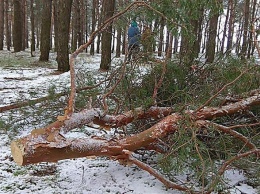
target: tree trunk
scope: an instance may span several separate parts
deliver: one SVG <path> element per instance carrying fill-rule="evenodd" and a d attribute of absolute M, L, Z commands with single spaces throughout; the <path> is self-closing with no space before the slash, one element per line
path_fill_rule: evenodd
<path fill-rule="evenodd" d="M 50 40 L 51 36 L 50 37 L 51 31 L 51 25 L 52 7 L 52 0 L 43 0 L 42 20 L 41 25 L 41 38 L 40 51 L 41 53 L 39 61 L 48 61 L 49 59 L 50 44 Z"/>
<path fill-rule="evenodd" d="M 0 50 L 3 50 L 4 44 L 4 0 L 0 0 Z"/>
<path fill-rule="evenodd" d="M 57 29 L 57 33 L 58 37 L 56 37 L 57 43 L 57 57 L 58 67 L 58 71 L 65 72 L 69 71 L 70 70 L 69 61 L 69 49 L 68 45 L 69 41 L 69 36 L 70 18 L 71 14 L 72 0 L 57 0 L 57 13 L 56 11 L 57 17 L 57 23 L 54 25 L 58 25 Z"/>
<path fill-rule="evenodd" d="M 226 39 L 227 25 L 229 20 L 230 12 L 230 8 L 228 5 L 227 9 L 227 13 L 226 14 L 224 26 L 223 33 L 222 41 L 221 48 L 221 52 L 223 55 L 224 51 L 224 48 Z"/>
<path fill-rule="evenodd" d="M 181 129 L 178 123 L 184 123 L 186 118 L 190 122 L 194 122 L 198 126 L 202 127 L 210 120 L 215 118 L 234 114 L 240 111 L 249 109 L 260 104 L 260 94 L 258 90 L 251 96 L 240 101 L 220 107 L 209 107 L 201 109 L 197 111 L 186 111 L 184 115 L 176 114 L 169 114 L 174 110 L 170 108 L 151 107 L 149 110 L 138 109 L 116 116 L 107 115 L 100 117 L 102 113 L 99 109 L 94 109 L 84 110 L 78 113 L 74 113 L 68 118 L 62 118 L 44 128 L 32 130 L 31 134 L 12 142 L 11 147 L 12 154 L 15 162 L 20 165 L 25 165 L 42 162 L 57 162 L 58 160 L 82 157 L 93 155 L 98 156 L 107 156 L 118 159 L 124 158 L 124 150 L 129 151 L 134 151 L 142 147 L 147 147 L 158 139 L 166 136 L 169 134 Z M 156 118 L 159 117 L 164 117 L 162 120 L 148 129 L 138 134 L 120 139 L 113 140 L 109 140 L 101 138 L 67 139 L 60 134 L 60 129 L 65 133 L 77 127 L 92 122 L 101 125 L 107 125 L 113 127 L 117 127 L 128 124 L 135 119 Z M 223 128 L 223 132 L 234 136 L 243 142 L 250 148 L 254 150 L 254 145 L 249 142 L 237 133 L 231 131 Z"/>
<path fill-rule="evenodd" d="M 233 39 L 234 29 L 234 25 L 235 13 L 234 6 L 235 8 L 233 0 L 229 0 L 229 8 L 228 8 L 230 11 L 229 25 L 228 29 L 227 44 L 227 49 L 226 47 L 227 51 L 228 56 L 231 52 Z"/>
<path fill-rule="evenodd" d="M 5 22 L 5 30 L 6 42 L 7 50 L 10 50 L 12 40 L 11 42 L 11 38 L 11 17 L 7 10 L 9 10 L 9 1 L 7 0 L 3 1 L 5 2 L 5 19 L 6 17 Z"/>
<path fill-rule="evenodd" d="M 251 55 L 255 54 L 254 53 L 254 49 L 253 38 L 253 33 L 250 29 L 249 34 L 249 42 L 248 51 L 247 58 L 249 59 Z M 253 3 L 252 7 L 251 16 L 251 23 L 250 21 L 251 25 L 249 26 L 252 26 L 256 15 L 257 14 L 256 12 L 257 0 L 255 0 L 251 3 Z"/>
<path fill-rule="evenodd" d="M 245 2 L 244 9 L 244 17 L 243 34 L 243 40 L 241 52 L 240 54 L 242 59 L 245 59 L 248 46 L 248 40 L 249 24 L 249 16 L 250 4 L 250 0 L 246 0 Z"/>
<path fill-rule="evenodd" d="M 35 21 L 34 17 L 35 19 L 34 6 L 34 0 L 31 0 L 30 3 L 30 7 L 31 15 L 30 13 L 31 21 L 31 54 L 32 58 L 34 56 L 35 48 Z"/>
<path fill-rule="evenodd" d="M 109 141 L 105 139 L 99 138 L 95 139 L 91 138 L 77 139 L 68 139 L 62 138 L 59 134 L 55 134 L 54 137 L 55 141 L 47 143 L 44 135 L 32 134 L 24 138 L 12 142 L 11 147 L 12 154 L 16 163 L 20 165 L 26 165 L 34 163 L 44 162 L 57 162 L 58 160 L 76 158 L 90 156 L 108 156 L 112 158 L 124 158 L 124 154 L 123 150 L 134 151 L 142 147 L 146 147 L 147 146 L 158 139 L 163 137 L 168 134 L 174 132 L 177 128 L 176 122 L 180 119 L 178 114 L 174 114 L 167 117 L 160 122 L 145 131 L 133 136 L 127 137 L 118 141 Z M 36 136 L 40 141 L 34 141 L 34 143 L 26 144 L 35 140 Z M 30 152 L 31 149 L 34 152 Z"/>
<path fill-rule="evenodd" d="M 158 56 L 162 56 L 163 46 L 163 41 L 164 33 L 165 19 L 163 18 L 161 18 L 160 27 L 159 43 L 158 48 Z"/>
<path fill-rule="evenodd" d="M 166 59 L 171 59 L 172 57 L 172 52 L 173 48 L 172 50 L 173 42 L 173 37 L 172 33 L 169 33 L 169 40 L 168 47 L 166 52 L 167 54 L 166 55 Z"/>
<path fill-rule="evenodd" d="M 96 15 L 96 11 L 99 11 L 97 10 L 98 8 L 98 4 L 97 0 L 93 0 L 92 3 L 92 18 L 91 16 L 92 20 L 91 31 L 92 34 L 95 30 L 96 26 L 96 20 L 97 22 L 96 18 L 97 17 Z M 94 41 L 93 41 L 90 48 L 90 55 L 94 55 L 95 43 Z"/>
<path fill-rule="evenodd" d="M 222 0 L 217 0 L 219 1 L 216 1 L 215 9 L 212 9 L 210 12 L 211 17 L 209 23 L 209 37 L 207 42 L 206 51 L 206 56 L 207 60 L 205 60 L 209 63 L 212 63 L 214 61 L 215 55 L 216 40 L 217 34 L 218 21 L 219 15 L 219 9 L 220 5 L 222 2 Z M 215 10 L 216 8 L 217 10 L 217 11 Z"/>
<path fill-rule="evenodd" d="M 79 41 L 78 43 L 80 32 L 80 4 L 79 0 L 74 0 L 73 2 L 72 19 L 72 36 L 71 51 L 73 52 L 78 48 L 79 44 L 78 45 Z"/>
<path fill-rule="evenodd" d="M 105 31 L 102 32 L 101 43 L 102 48 L 101 49 L 102 51 L 100 69 L 103 70 L 107 70 L 110 68 L 111 62 L 111 52 L 112 34 L 112 25 L 110 24 Z M 112 1 L 104 1 L 102 7 L 103 5 L 103 12 L 102 14 L 104 18 L 103 17 L 103 21 L 105 21 L 111 17 L 112 17 L 114 12 L 115 6 L 115 0 L 110 0 Z"/>
<path fill-rule="evenodd" d="M 14 16 L 13 33 L 13 40 L 14 52 L 20 52 L 22 49 L 22 36 L 21 29 L 23 29 L 23 21 L 22 12 L 21 1 L 17 0 L 15 0 L 13 1 L 14 7 Z"/>
<path fill-rule="evenodd" d="M 121 48 L 122 44 L 121 40 L 122 34 L 122 29 L 120 26 L 117 31 L 117 35 L 116 40 L 117 40 L 116 51 L 116 57 L 118 57 L 119 59 L 121 52 Z"/>

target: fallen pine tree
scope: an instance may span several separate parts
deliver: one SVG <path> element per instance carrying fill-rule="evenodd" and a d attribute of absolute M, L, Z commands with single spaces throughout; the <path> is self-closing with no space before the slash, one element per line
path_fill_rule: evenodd
<path fill-rule="evenodd" d="M 209 121 L 213 118 L 227 116 L 238 112 L 247 110 L 254 106 L 260 105 L 260 93 L 258 92 L 253 95 L 240 101 L 223 106 L 218 108 L 214 107 L 209 107 L 201 109 L 197 112 L 190 111 L 186 111 L 184 116 L 175 112 L 170 108 L 151 107 L 149 110 L 145 111 L 140 108 L 122 115 L 102 115 L 99 109 L 94 109 L 84 110 L 78 113 L 74 113 L 69 117 L 58 120 L 45 128 L 33 130 L 29 135 L 20 139 L 16 140 L 11 143 L 11 148 L 13 157 L 16 163 L 20 165 L 25 165 L 42 162 L 57 162 L 58 160 L 91 156 L 106 156 L 112 159 L 123 161 L 131 161 L 140 167 L 147 170 L 148 172 L 153 173 L 152 169 L 149 167 L 144 168 L 144 164 L 133 159 L 131 153 L 141 148 L 148 147 L 159 139 L 164 137 L 178 130 L 186 130 L 179 127 L 178 123 L 180 123 L 187 119 L 192 122 L 197 126 L 202 127 L 206 127 L 215 123 Z M 67 139 L 62 134 L 78 126 L 92 122 L 102 125 L 116 127 L 130 123 L 133 119 L 148 118 L 153 117 L 162 119 L 159 122 L 150 128 L 138 134 L 120 139 L 105 139 L 97 137 L 92 137 L 77 139 Z M 230 128 L 217 126 L 220 131 L 236 138 L 249 148 L 250 153 L 260 154 L 260 151 L 249 139 Z M 164 179 L 161 175 L 156 174 L 168 187 L 183 190 L 190 190 L 185 187 L 180 187 L 173 183 L 171 184 Z M 242 156 L 245 153 L 239 153 L 238 157 Z M 224 173 L 222 166 L 221 172 Z"/>
<path fill-rule="evenodd" d="M 68 105 L 63 116 L 59 116 L 56 121 L 43 128 L 33 130 L 26 136 L 16 140 L 11 143 L 11 149 L 14 160 L 17 164 L 22 165 L 35 164 L 41 162 L 56 162 L 60 160 L 90 156 L 105 156 L 111 159 L 120 161 L 125 164 L 133 163 L 142 169 L 147 171 L 154 176 L 169 188 L 195 193 L 192 188 L 187 185 L 169 180 L 155 169 L 134 157 L 132 153 L 142 148 L 156 150 L 156 145 L 160 139 L 164 139 L 173 134 L 181 132 L 192 131 L 191 138 L 196 139 L 196 135 L 199 135 L 200 129 L 209 131 L 213 128 L 220 133 L 230 136 L 242 144 L 243 151 L 238 152 L 232 157 L 222 162 L 217 171 L 211 178 L 211 182 L 202 184 L 203 193 L 211 193 L 220 177 L 233 162 L 244 157 L 253 156 L 257 158 L 260 153 L 260 149 L 252 142 L 250 138 L 239 132 L 235 129 L 244 127 L 240 125 L 227 126 L 215 122 L 215 119 L 245 112 L 260 105 L 260 91 L 253 92 L 250 96 L 238 99 L 233 102 L 228 102 L 225 106 L 207 107 L 211 100 L 217 96 L 222 91 L 239 79 L 244 74 L 242 73 L 234 80 L 220 89 L 218 93 L 196 110 L 188 109 L 184 111 L 177 111 L 170 107 L 159 107 L 157 101 L 158 91 L 162 87 L 164 76 L 166 72 L 166 61 L 157 61 L 163 68 L 158 80 L 156 80 L 152 96 L 153 106 L 136 108 L 131 109 L 131 111 L 124 112 L 120 114 L 110 114 L 107 100 L 115 90 L 126 74 L 126 64 L 122 64 L 122 73 L 117 76 L 108 92 L 103 95 L 101 105 L 104 107 L 94 108 L 90 107 L 75 113 L 75 101 L 77 89 L 75 82 L 75 77 L 74 62 L 77 55 L 88 47 L 93 41 L 96 34 L 102 31 L 115 19 L 136 6 L 143 6 L 151 8 L 143 2 L 136 1 L 125 9 L 106 21 L 90 36 L 90 40 L 71 55 L 70 62 L 71 86 L 71 91 Z M 153 125 L 141 132 L 129 135 L 107 139 L 103 137 L 92 136 L 75 139 L 66 138 L 64 134 L 69 132 L 73 129 L 92 123 L 99 125 L 105 128 L 116 128 L 127 125 L 139 120 L 147 120 L 152 118 L 156 121 Z M 196 141 L 194 140 L 194 148 L 200 160 L 202 168 L 202 173 L 204 173 L 205 162 L 202 157 Z M 246 126 L 259 126 L 258 122 L 243 125 Z M 183 123 L 189 123 L 189 126 L 183 125 Z M 193 128 L 199 129 L 193 131 Z M 158 12 L 161 16 L 165 16 Z M 178 152 L 176 154 L 178 158 Z"/>

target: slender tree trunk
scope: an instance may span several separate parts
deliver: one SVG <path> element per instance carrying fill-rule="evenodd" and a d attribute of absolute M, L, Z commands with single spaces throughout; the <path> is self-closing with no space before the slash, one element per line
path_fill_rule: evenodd
<path fill-rule="evenodd" d="M 29 48 L 29 36 L 28 25 L 28 21 L 29 17 L 28 10 L 29 4 L 28 6 L 29 0 L 25 0 L 25 7 L 24 11 L 25 9 L 24 26 L 25 35 L 24 40 L 24 44 L 25 48 Z"/>
<path fill-rule="evenodd" d="M 65 72 L 70 70 L 69 61 L 69 50 L 68 46 L 69 42 L 69 31 L 71 14 L 72 0 L 57 0 L 58 9 L 56 13 L 58 18 L 57 19 L 57 23 L 54 25 L 58 25 L 57 30 L 58 28 L 57 47 L 57 57 L 58 67 L 58 71 Z"/>
<path fill-rule="evenodd" d="M 31 19 L 31 56 L 34 56 L 35 48 L 35 25 L 34 20 L 35 22 L 34 17 L 35 19 L 34 14 L 34 0 L 30 0 L 30 7 L 31 15 L 30 13 L 31 17 L 30 15 Z"/>
<path fill-rule="evenodd" d="M 248 41 L 249 25 L 249 16 L 250 4 L 250 0 L 245 0 L 244 14 L 244 18 L 243 33 L 243 38 L 242 49 L 240 54 L 242 59 L 244 59 L 246 56 L 246 54 L 248 46 Z"/>
<path fill-rule="evenodd" d="M 253 32 L 250 30 L 249 33 L 249 46 L 248 51 L 247 58 L 250 58 L 251 54 L 252 56 L 254 52 L 253 35 Z M 253 2 L 251 16 L 251 22 L 250 29 L 251 27 L 254 21 L 255 18 L 256 20 L 256 12 L 257 0 L 254 0 Z"/>
<path fill-rule="evenodd" d="M 165 19 L 163 18 L 161 18 L 160 27 L 159 43 L 158 50 L 158 56 L 162 56 L 163 44 L 164 30 L 165 23 Z"/>
<path fill-rule="evenodd" d="M 240 21 L 238 28 L 237 32 L 238 32 L 236 36 L 236 46 L 235 51 L 236 49 L 236 53 L 238 56 L 241 51 L 241 45 L 242 33 L 243 25 Z M 242 18 L 239 19 L 242 20 Z"/>
<path fill-rule="evenodd" d="M 98 8 L 98 4 L 97 0 L 93 0 L 92 3 L 92 18 L 91 16 L 92 20 L 92 22 L 91 29 L 92 27 L 91 32 L 93 33 L 95 31 L 96 25 L 96 11 L 99 11 L 97 10 Z M 94 55 L 94 51 L 95 47 L 94 49 L 95 45 L 95 42 L 93 41 L 90 47 L 90 55 Z"/>
<path fill-rule="evenodd" d="M 89 13 L 88 15 L 89 10 L 89 6 L 88 5 L 89 1 L 87 0 L 86 0 L 85 5 L 85 39 L 87 43 L 88 39 L 89 27 Z M 85 52 L 88 52 L 88 48 L 87 47 Z"/>
<path fill-rule="evenodd" d="M 58 32 L 58 1 L 54 0 L 53 3 L 53 7 L 54 11 L 53 9 L 54 19 L 54 45 L 55 49 L 54 49 L 57 53 L 58 43 L 58 35 L 59 37 Z"/>
<path fill-rule="evenodd" d="M 174 44 L 173 53 L 177 53 L 178 51 L 179 37 L 177 34 L 174 38 Z"/>
<path fill-rule="evenodd" d="M 96 48 L 97 46 L 96 51 L 98 53 L 100 53 L 100 49 L 101 39 L 101 33 L 99 33 L 97 39 Z M 98 26 L 100 26 L 102 21 L 102 19 L 101 14 L 102 14 L 99 10 L 99 9 L 96 10 L 99 11 L 95 14 L 98 16 Z M 100 3 L 98 4 L 98 8 L 101 6 L 102 2 L 102 0 L 100 0 Z"/>
<path fill-rule="evenodd" d="M 84 9 L 85 5 L 83 0 L 79 0 L 79 14 L 80 12 L 79 17 L 79 27 L 78 42 L 78 47 L 84 44 L 85 40 L 84 42 L 84 34 L 86 25 L 84 24 L 86 24 L 85 19 L 85 11 Z"/>
<path fill-rule="evenodd" d="M 212 15 L 212 16 L 209 22 L 209 38 L 207 42 L 206 51 L 206 55 L 207 61 L 208 63 L 212 63 L 214 61 L 215 55 L 216 42 L 217 32 L 218 23 L 219 13 L 219 9 L 220 5 L 222 2 L 222 0 L 218 0 L 216 3 L 215 8 L 210 11 L 211 12 L 210 15 Z M 217 11 L 214 9 L 218 9 Z"/>
<path fill-rule="evenodd" d="M 122 54 L 125 54 L 126 52 L 126 29 L 123 30 L 123 34 L 122 39 L 123 37 L 122 44 Z"/>
<path fill-rule="evenodd" d="M 6 42 L 7 50 L 10 50 L 11 44 L 12 40 L 11 42 L 11 20 L 12 22 L 10 14 L 8 13 L 9 7 L 9 0 L 5 0 L 4 3 L 5 3 L 4 8 L 5 6 L 5 30 Z"/>
<path fill-rule="evenodd" d="M 4 44 L 4 0 L 0 0 L 0 50 L 3 50 Z"/>
<path fill-rule="evenodd" d="M 50 42 L 51 25 L 52 7 L 52 0 L 43 0 L 43 6 L 41 28 L 41 40 L 40 51 L 41 53 L 39 61 L 47 61 L 49 60 Z"/>
<path fill-rule="evenodd" d="M 226 38 L 227 26 L 229 18 L 230 12 L 230 7 L 228 6 L 226 15 L 225 20 L 223 32 L 223 35 L 221 49 L 221 53 L 224 53 L 224 47 Z"/>
<path fill-rule="evenodd" d="M 101 39 L 102 53 L 101 60 L 100 69 L 104 70 L 108 70 L 110 68 L 111 62 L 111 52 L 112 34 L 112 25 L 109 25 L 106 30 L 102 32 L 102 41 Z M 102 15 L 104 16 L 103 21 L 104 21 L 113 16 L 114 11 L 115 7 L 115 0 L 110 0 L 112 1 L 104 1 L 103 4 L 103 13 Z"/>
<path fill-rule="evenodd" d="M 79 0 L 75 0 L 73 1 L 72 12 L 72 36 L 71 51 L 73 52 L 77 49 L 78 45 L 78 41 L 80 32 L 80 15 Z"/>
<path fill-rule="evenodd" d="M 229 55 L 231 52 L 233 39 L 234 29 L 234 21 L 235 15 L 234 4 L 233 0 L 229 0 L 229 8 L 228 8 L 230 11 L 229 24 L 228 30 L 227 43 L 226 50 L 227 48 L 227 54 Z"/>
<path fill-rule="evenodd" d="M 20 52 L 22 49 L 22 36 L 21 29 L 23 29 L 23 23 L 22 10 L 21 3 L 23 3 L 19 0 L 15 0 L 13 1 L 14 7 L 14 16 L 13 33 L 13 38 L 14 52 Z"/>
<path fill-rule="evenodd" d="M 172 57 L 172 51 L 173 41 L 173 37 L 172 33 L 169 33 L 169 39 L 168 48 L 166 52 L 167 52 L 166 57 L 167 59 L 171 59 Z"/>
<path fill-rule="evenodd" d="M 115 47 L 115 29 L 116 28 L 112 27 L 112 36 L 111 49 L 111 53 L 114 53 Z"/>
<path fill-rule="evenodd" d="M 120 26 L 117 31 L 117 38 L 116 36 L 117 41 L 116 50 L 116 57 L 120 57 L 121 51 L 121 41 L 122 33 L 122 29 Z"/>
<path fill-rule="evenodd" d="M 25 28 L 26 24 L 26 3 L 25 1 L 27 0 L 20 0 L 21 5 L 21 9 L 22 13 L 21 11 L 22 21 L 22 31 L 21 29 L 22 37 L 22 50 L 25 50 L 26 46 L 25 47 L 26 43 L 26 26 Z"/>

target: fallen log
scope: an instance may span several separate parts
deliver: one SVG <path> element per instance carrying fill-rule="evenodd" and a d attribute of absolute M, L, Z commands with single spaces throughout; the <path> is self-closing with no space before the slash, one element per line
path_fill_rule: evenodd
<path fill-rule="evenodd" d="M 171 108 L 163 107 L 152 107 L 146 111 L 140 108 L 136 109 L 125 114 L 115 116 L 107 115 L 103 115 L 103 112 L 99 109 L 94 109 L 84 110 L 78 113 L 73 113 L 71 116 L 62 118 L 42 129 L 31 130 L 33 131 L 27 136 L 12 142 L 11 147 L 13 158 L 20 165 L 25 165 L 38 162 L 57 161 L 62 159 L 75 158 L 92 155 L 101 156 L 99 155 L 116 156 L 122 153 L 122 149 L 133 151 L 142 147 L 146 147 L 157 139 L 167 136 L 170 133 L 178 129 L 177 128 L 176 124 L 183 121 L 183 118 L 191 120 L 193 122 L 210 119 L 222 116 L 230 115 L 242 110 L 248 109 L 252 106 L 260 105 L 260 94 L 257 93 L 252 96 L 238 102 L 217 108 L 209 107 L 202 109 L 199 112 L 187 111 L 185 116 L 181 116 L 177 114 L 168 115 L 173 111 Z M 61 133 L 68 132 L 72 129 L 89 123 L 93 121 L 98 124 L 111 126 L 112 127 L 118 127 L 131 122 L 135 119 L 148 118 L 152 118 L 150 117 L 159 118 L 165 117 L 158 123 L 147 130 L 136 135 L 113 141 L 102 139 L 94 139 L 92 142 L 90 138 L 79 140 L 72 140 L 64 138 Z M 89 149 L 82 150 L 83 143 Z M 249 148 L 253 148 L 252 144 Z M 105 148 L 107 151 L 103 152 Z"/>
<path fill-rule="evenodd" d="M 77 158 L 81 157 L 92 156 L 106 156 L 114 158 L 118 158 L 122 159 L 127 157 L 123 151 L 124 150 L 134 151 L 142 147 L 144 147 L 155 141 L 156 139 L 164 137 L 168 134 L 174 132 L 177 128 L 177 123 L 181 116 L 177 114 L 173 114 L 166 117 L 155 125 L 148 129 L 136 135 L 124 138 L 125 139 L 116 139 L 108 140 L 100 138 L 93 138 L 69 139 L 64 138 L 60 133 L 54 133 L 54 137 L 55 141 L 47 141 L 47 134 L 38 134 L 36 138 L 33 134 L 32 134 L 12 142 L 11 145 L 11 151 L 15 162 L 19 165 L 25 165 L 42 162 L 56 162 L 63 159 Z"/>

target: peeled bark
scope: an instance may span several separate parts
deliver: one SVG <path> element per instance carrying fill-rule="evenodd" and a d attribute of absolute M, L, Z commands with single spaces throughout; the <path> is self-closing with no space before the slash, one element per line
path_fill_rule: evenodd
<path fill-rule="evenodd" d="M 64 159 L 82 157 L 94 155 L 97 156 L 104 156 L 124 158 L 124 150 L 134 151 L 143 147 L 147 147 L 148 146 L 159 138 L 165 137 L 178 129 L 178 122 L 181 122 L 187 119 L 194 122 L 198 121 L 211 119 L 222 116 L 231 115 L 240 111 L 249 109 L 252 106 L 260 105 L 260 93 L 258 91 L 253 95 L 245 99 L 219 108 L 209 107 L 202 109 L 197 112 L 187 111 L 185 116 L 176 113 L 170 114 L 173 110 L 169 108 L 151 107 L 149 110 L 145 111 L 143 109 L 139 108 L 134 111 L 130 111 L 124 114 L 115 116 L 111 115 L 103 115 L 103 112 L 99 109 L 94 109 L 84 110 L 78 113 L 73 113 L 70 117 L 60 116 L 57 121 L 42 129 L 35 129 L 27 136 L 12 142 L 11 147 L 12 152 L 15 162 L 20 165 L 24 165 L 41 162 L 53 162 Z M 162 120 L 150 128 L 138 134 L 120 139 L 107 140 L 107 139 L 96 138 L 66 139 L 61 133 L 70 131 L 71 129 L 93 122 L 100 125 L 114 127 L 118 127 L 130 123 L 135 119 L 143 119 L 145 118 L 163 118 Z M 234 137 L 238 136 L 236 133 Z"/>
<path fill-rule="evenodd" d="M 174 132 L 177 128 L 177 122 L 181 116 L 177 114 L 173 114 L 168 116 L 158 123 L 147 130 L 136 135 L 124 138 L 119 140 L 115 139 L 113 140 L 109 140 L 98 138 L 97 139 L 93 138 L 67 139 L 57 132 L 52 133 L 48 134 L 44 133 L 40 134 L 31 133 L 31 134 L 25 137 L 12 142 L 11 145 L 11 151 L 15 162 L 19 165 L 25 165 L 42 162 L 57 162 L 58 160 L 91 156 L 107 156 L 121 159 L 128 158 L 125 155 L 124 150 L 134 151 L 142 147 L 145 147 L 156 140 L 156 139 L 161 138 L 172 132 Z"/>

